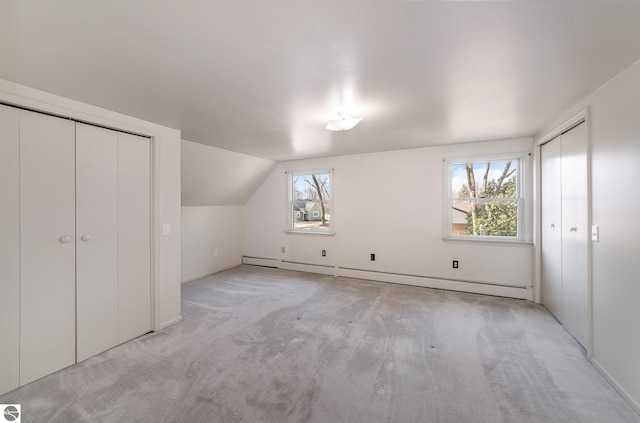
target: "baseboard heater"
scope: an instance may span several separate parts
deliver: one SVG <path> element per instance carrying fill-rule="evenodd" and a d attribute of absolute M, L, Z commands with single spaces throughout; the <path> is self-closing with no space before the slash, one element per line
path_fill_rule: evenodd
<path fill-rule="evenodd" d="M 393 283 L 439 289 L 488 295 L 520 299 L 533 301 L 533 287 L 512 286 L 469 281 L 465 281 L 395 273 L 359 269 L 343 267 L 303 263 L 274 259 L 243 256 L 242 263 L 244 264 L 326 275 Z"/>

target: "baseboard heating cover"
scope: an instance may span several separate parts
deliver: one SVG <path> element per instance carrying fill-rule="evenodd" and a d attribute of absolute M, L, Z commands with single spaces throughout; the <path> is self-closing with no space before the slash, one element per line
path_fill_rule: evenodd
<path fill-rule="evenodd" d="M 273 259 L 244 256 L 242 262 L 245 264 L 289 270 L 343 277 L 393 283 L 439 289 L 480 294 L 512 298 L 533 301 L 533 287 L 525 287 L 491 284 L 480 282 L 463 281 L 422 276 L 358 269 L 336 266 L 332 266 L 295 262 Z"/>

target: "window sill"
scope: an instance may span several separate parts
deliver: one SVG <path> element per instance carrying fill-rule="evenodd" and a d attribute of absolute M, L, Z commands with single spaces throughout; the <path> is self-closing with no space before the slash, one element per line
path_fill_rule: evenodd
<path fill-rule="evenodd" d="M 447 242 L 477 244 L 477 243 L 491 245 L 513 245 L 528 246 L 533 245 L 533 241 L 526 241 L 519 239 L 498 238 L 496 239 L 485 238 L 471 237 L 442 237 L 441 239 L 445 242 Z"/>
<path fill-rule="evenodd" d="M 314 235 L 333 236 L 335 235 L 335 232 L 326 232 L 314 231 L 294 230 L 286 230 L 285 233 L 292 234 Z"/>

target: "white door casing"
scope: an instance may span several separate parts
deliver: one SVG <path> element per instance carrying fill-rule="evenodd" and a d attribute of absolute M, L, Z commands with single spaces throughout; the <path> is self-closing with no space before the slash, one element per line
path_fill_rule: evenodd
<path fill-rule="evenodd" d="M 0 394 L 19 387 L 19 331 L 20 271 L 19 248 L 20 243 L 19 216 L 19 110 L 14 108 L 0 105 L 0 262 L 0 297 L 2 301 L 0 308 L 0 338 L 2 345 L 0 349 Z"/>

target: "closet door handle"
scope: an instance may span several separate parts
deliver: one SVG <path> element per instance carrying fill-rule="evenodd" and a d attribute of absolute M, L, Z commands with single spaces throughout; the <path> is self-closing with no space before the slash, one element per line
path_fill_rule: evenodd
<path fill-rule="evenodd" d="M 555 228 L 555 224 L 553 223 L 552 222 L 549 226 L 552 228 Z"/>
<path fill-rule="evenodd" d="M 570 231 L 575 232 L 577 231 L 577 227 L 573 226 L 569 228 Z"/>
<path fill-rule="evenodd" d="M 87 242 L 85 241 L 90 241 L 92 239 L 91 235 L 87 234 L 86 234 L 81 237 L 81 240 Z"/>
<path fill-rule="evenodd" d="M 60 243 L 68 243 L 73 239 L 69 236 L 65 236 L 67 235 L 60 237 L 59 240 Z"/>

